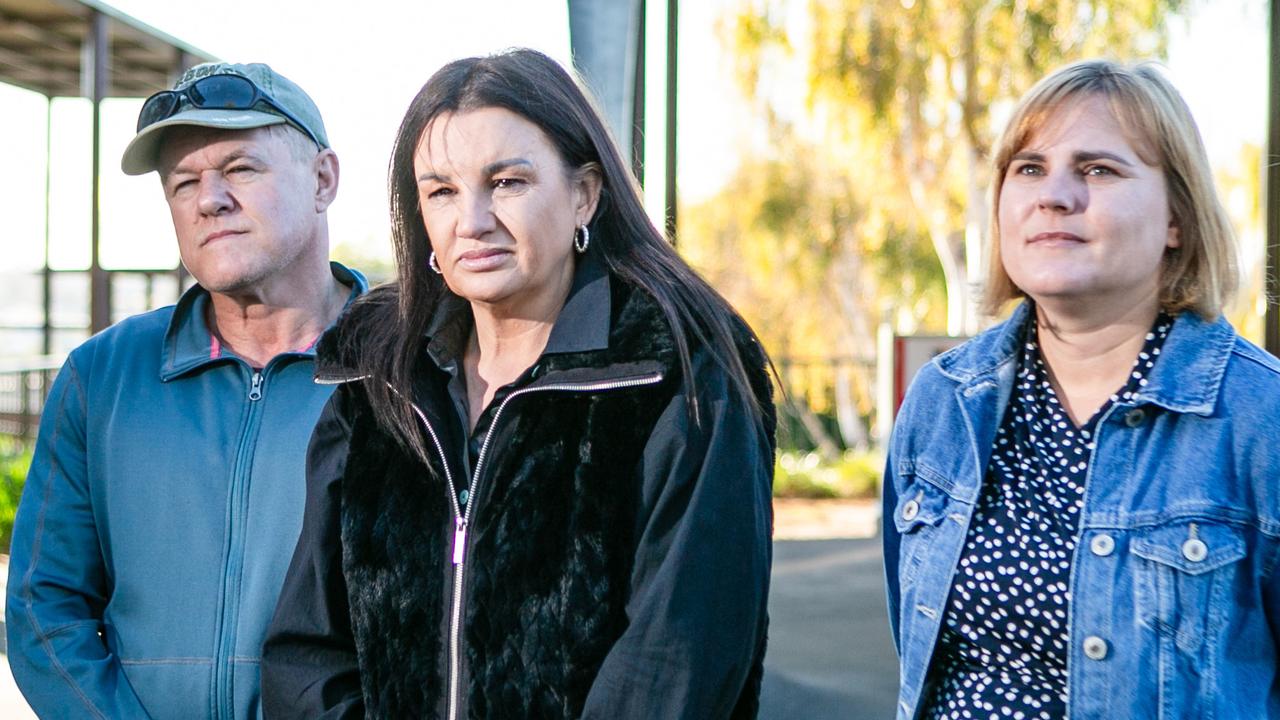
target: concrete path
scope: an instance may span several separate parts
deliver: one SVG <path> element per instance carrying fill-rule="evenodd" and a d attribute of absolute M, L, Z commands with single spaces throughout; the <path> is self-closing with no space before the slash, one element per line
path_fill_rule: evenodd
<path fill-rule="evenodd" d="M 878 538 L 851 540 L 775 541 L 770 603 L 771 627 L 760 713 L 761 720 L 885 720 L 893 718 L 897 687 L 897 662 L 887 624 Z"/>
<path fill-rule="evenodd" d="M 773 573 L 770 601 L 771 627 L 760 713 L 761 720 L 885 720 L 892 718 L 896 692 L 896 663 L 885 618 L 878 540 L 775 541 Z M 13 682 L 6 660 L 0 657 L 0 718 L 7 720 L 28 720 L 34 717 Z M 7 575 L 7 562 L 0 564 L 0 618 L 3 610 L 3 583 Z"/>

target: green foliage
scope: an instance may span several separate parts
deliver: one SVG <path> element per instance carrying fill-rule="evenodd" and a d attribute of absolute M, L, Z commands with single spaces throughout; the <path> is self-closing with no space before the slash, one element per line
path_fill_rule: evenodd
<path fill-rule="evenodd" d="M 396 280 L 396 268 L 394 260 L 379 255 L 368 251 L 361 246 L 348 243 L 338 243 L 331 251 L 332 258 L 348 267 L 362 272 L 368 280 L 371 287 L 389 281 Z"/>
<path fill-rule="evenodd" d="M 786 192 L 766 199 L 776 205 L 763 208 L 766 218 L 794 220 L 771 228 L 804 237 L 803 219 L 821 218 L 834 201 L 852 211 L 836 232 L 835 259 L 846 268 L 845 277 L 835 278 L 824 269 L 811 283 L 880 281 L 860 297 L 847 295 L 839 308 L 846 321 L 875 324 L 889 312 L 906 312 L 912 321 L 906 331 L 937 329 L 935 299 L 920 303 L 941 271 L 948 330 L 977 329 L 972 291 L 975 244 L 965 240 L 986 235 L 985 199 L 991 148 L 1002 125 L 1001 112 L 1049 71 L 1071 60 L 1100 55 L 1123 58 L 1160 57 L 1166 49 L 1166 18 L 1186 5 L 1188 0 L 1023 0 L 1017 3 L 982 0 L 740 0 L 736 10 L 721 23 L 721 35 L 736 66 L 735 76 L 778 151 L 770 158 L 790 163 L 814 153 L 819 160 L 807 175 L 791 175 Z M 805 113 L 797 116 L 790 93 L 779 93 L 775 80 L 785 73 L 763 71 L 784 64 L 800 67 L 807 84 Z M 850 255 L 864 258 L 887 243 L 904 243 L 913 262 L 905 265 L 890 257 L 848 273 Z M 905 304 L 881 293 L 899 280 L 907 286 Z M 851 330 L 844 344 L 866 345 L 866 333 Z M 930 249 L 937 262 L 914 262 L 918 250 Z M 747 217 L 761 207 L 734 197 Z M 803 137 L 806 147 L 786 147 L 787 137 Z M 802 206 L 787 211 L 775 204 L 797 202 Z"/>
<path fill-rule="evenodd" d="M 11 542 L 14 519 L 32 457 L 30 448 L 18 441 L 7 437 L 0 437 L 0 551 L 7 552 Z"/>
<path fill-rule="evenodd" d="M 817 361 L 833 358 L 865 358 L 875 344 L 874 329 L 887 309 L 905 306 L 922 318 L 945 301 L 943 273 L 928 239 L 909 225 L 869 214 L 864 199 L 856 196 L 846 164 L 778 127 L 772 156 L 747 158 L 727 181 L 724 190 L 706 201 L 682 208 L 680 251 L 745 316 L 781 367 L 790 360 Z M 828 369 L 800 368 L 783 379 L 787 394 L 821 415 L 833 416 L 835 378 Z M 857 415 L 868 416 L 872 409 L 870 365 L 859 365 L 853 384 Z"/>
<path fill-rule="evenodd" d="M 793 498 L 824 499 L 872 498 L 876 496 L 882 470 L 883 460 L 877 453 L 860 453 L 848 451 L 833 461 L 827 463 L 815 452 L 802 453 L 785 451 L 780 453 L 775 468 L 774 497 Z"/>
<path fill-rule="evenodd" d="M 680 251 L 752 324 L 779 366 L 793 366 L 781 380 L 804 433 L 833 461 L 845 445 L 865 446 L 875 380 L 871 369 L 878 327 L 886 321 L 899 333 L 977 330 L 975 284 L 981 281 L 976 254 L 988 222 L 986 203 L 991 148 L 1014 101 L 1051 69 L 1084 56 L 1158 57 L 1165 51 L 1166 18 L 1188 0 L 740 0 L 719 22 L 719 33 L 759 137 L 719 195 L 681 209 Z M 800 493 L 827 493 L 824 471 L 796 473 L 783 469 L 779 486 Z M 790 81 L 805 78 L 804 107 L 797 107 Z M 853 360 L 854 369 L 840 374 L 837 359 Z M 823 418 L 837 419 L 839 433 L 830 433 Z"/>

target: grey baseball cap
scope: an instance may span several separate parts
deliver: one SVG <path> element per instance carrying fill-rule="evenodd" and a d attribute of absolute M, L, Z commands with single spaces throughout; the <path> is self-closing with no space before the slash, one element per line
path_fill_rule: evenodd
<path fill-rule="evenodd" d="M 183 74 L 172 90 L 156 93 L 143 105 L 137 134 L 125 149 L 121 163 L 122 170 L 128 175 L 140 175 L 155 170 L 165 128 L 182 125 L 234 130 L 255 128 L 288 123 L 313 139 L 321 150 L 330 146 L 319 110 L 311 99 L 299 86 L 262 63 L 243 64 L 207 63 L 192 67 Z M 236 75 L 250 80 L 262 96 L 246 109 L 231 107 L 198 107 L 192 98 L 191 86 L 204 78 L 219 75 Z M 156 120 L 147 123 L 147 115 L 156 115 Z"/>

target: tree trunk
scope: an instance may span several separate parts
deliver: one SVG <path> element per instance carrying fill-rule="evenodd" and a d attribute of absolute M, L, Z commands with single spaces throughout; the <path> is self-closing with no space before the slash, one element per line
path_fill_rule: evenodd
<path fill-rule="evenodd" d="M 852 391 L 852 383 L 850 379 L 850 372 L 842 372 L 840 368 L 836 366 L 834 387 L 836 416 L 842 439 L 846 448 L 864 452 L 869 446 L 869 438 L 867 430 L 857 410 L 857 403 Z"/>
<path fill-rule="evenodd" d="M 841 453 L 839 446 L 833 440 L 823 425 L 820 418 L 803 402 L 797 402 L 789 396 L 786 404 L 801 423 L 822 458 L 828 461 L 834 461 Z"/>

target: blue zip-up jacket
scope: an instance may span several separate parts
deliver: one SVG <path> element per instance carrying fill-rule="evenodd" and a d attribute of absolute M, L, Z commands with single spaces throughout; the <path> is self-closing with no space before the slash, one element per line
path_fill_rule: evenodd
<path fill-rule="evenodd" d="M 1276 670 L 1280 641 L 1280 448 L 1280 361 L 1239 337 L 1223 318 L 1210 323 L 1189 312 L 1177 318 L 1145 386 L 1131 402 L 1117 401 L 1098 422 L 1071 571 L 1068 634 L 1068 716 L 1073 720 L 1263 719 L 1280 717 L 1280 678 Z M 932 678 L 929 671 L 954 573 L 1015 378 L 1022 326 L 1029 314 L 1026 303 L 1008 321 L 933 359 L 912 383 L 893 430 L 884 485 L 884 539 L 890 620 L 900 659 L 901 682 L 897 718 L 916 718 Z"/>
<path fill-rule="evenodd" d="M 277 355 L 259 372 L 213 343 L 205 317 L 210 295 L 197 285 L 172 306 L 127 319 L 88 340 L 69 355 L 50 392 L 14 530 L 5 612 L 10 666 L 21 690 L 40 717 L 128 719 L 258 718 L 261 643 L 300 530 L 305 496 L 305 452 L 311 430 L 332 389 L 313 383 L 314 349 Z M 362 276 L 335 263 L 332 272 L 357 295 L 368 287 Z"/>

